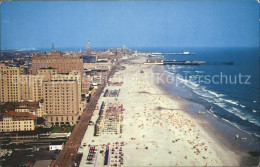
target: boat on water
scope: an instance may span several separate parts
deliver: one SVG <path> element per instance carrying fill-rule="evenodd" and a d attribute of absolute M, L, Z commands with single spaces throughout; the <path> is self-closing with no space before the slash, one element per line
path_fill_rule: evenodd
<path fill-rule="evenodd" d="M 192 53 L 188 51 L 184 51 L 183 50 L 182 55 L 194 55 L 196 53 Z"/>
<path fill-rule="evenodd" d="M 151 53 L 150 53 L 149 57 L 156 57 L 162 55 L 162 53 L 158 52 L 153 52 Z"/>
<path fill-rule="evenodd" d="M 187 51 L 185 51 L 181 53 L 184 55 L 187 55 L 191 53 Z"/>
<path fill-rule="evenodd" d="M 167 53 L 160 53 L 163 55 L 195 55 L 195 53 L 194 52 L 184 51 L 183 52 L 179 52 Z"/>

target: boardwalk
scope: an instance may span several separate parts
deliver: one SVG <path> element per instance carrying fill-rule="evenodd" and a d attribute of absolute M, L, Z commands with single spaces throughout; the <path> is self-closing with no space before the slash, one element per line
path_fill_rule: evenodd
<path fill-rule="evenodd" d="M 68 140 L 65 146 L 58 156 L 54 166 L 57 167 L 69 167 L 74 164 L 74 159 L 75 159 L 77 155 L 77 151 L 80 145 L 86 131 L 88 127 L 88 124 L 91 118 L 97 104 L 98 100 L 104 89 L 106 85 L 107 84 L 101 84 L 95 93 L 91 98 L 91 99 L 87 107 L 84 111 L 81 117 L 81 118 L 74 128 L 71 135 Z M 113 75 L 114 75 L 116 69 L 116 65 L 111 70 L 107 77 L 108 79 Z"/>

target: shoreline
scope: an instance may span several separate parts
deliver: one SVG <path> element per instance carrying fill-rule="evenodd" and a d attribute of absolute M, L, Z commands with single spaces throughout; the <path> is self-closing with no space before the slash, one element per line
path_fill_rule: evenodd
<path fill-rule="evenodd" d="M 113 153 L 118 147 L 116 143 L 120 143 L 120 149 L 123 154 L 123 165 L 121 164 L 118 166 L 240 166 L 241 156 L 221 144 L 216 142 L 214 138 L 209 135 L 198 120 L 190 115 L 185 109 L 188 103 L 172 98 L 159 87 L 154 81 L 154 77 L 153 66 L 143 66 L 138 62 L 143 61 L 145 57 L 131 60 L 121 65 L 127 67 L 123 70 L 117 71 L 112 79 L 123 81 L 123 84 L 119 86 L 110 86 L 106 85 L 105 89 L 112 90 L 120 90 L 120 94 L 116 97 L 106 97 L 101 95 L 98 101 L 96 109 L 93 114 L 91 121 L 95 123 L 99 120 L 99 107 L 105 102 L 104 117 L 110 105 L 123 106 L 121 128 L 120 133 L 113 133 L 105 131 L 107 126 L 104 122 L 101 122 L 98 136 L 94 136 L 95 126 L 89 126 L 82 140 L 79 152 L 83 153 L 80 167 L 89 166 L 93 166 L 93 164 L 88 164 L 87 158 L 89 153 L 90 146 L 95 146 L 97 150 L 104 150 L 106 148 L 110 149 L 111 154 L 109 153 L 111 167 L 115 163 L 119 164 L 118 156 Z M 98 151 L 94 164 L 100 166 L 104 166 L 105 155 Z M 122 154 L 119 156 L 122 158 Z"/>
<path fill-rule="evenodd" d="M 235 136 L 234 133 L 230 134 L 225 134 L 221 135 L 226 129 L 223 128 L 228 128 L 237 132 L 238 131 L 239 136 L 245 136 L 251 141 L 255 139 L 255 138 L 237 127 L 233 125 L 223 121 L 221 118 L 217 117 L 218 118 L 213 118 L 213 116 L 209 114 L 206 108 L 201 104 L 184 99 L 180 97 L 174 95 L 170 93 L 169 88 L 171 86 L 166 87 L 165 85 L 155 83 L 157 87 L 167 94 L 170 99 L 177 101 L 183 105 L 183 110 L 197 122 L 216 143 L 218 145 L 224 149 L 222 150 L 231 150 L 235 152 L 240 158 L 240 166 L 248 166 L 257 165 L 259 161 L 258 157 L 254 157 L 250 156 L 248 152 L 251 151 L 256 151 L 252 149 L 254 149 L 258 150 L 250 143 L 242 141 L 239 139 L 234 139 Z M 154 66 L 153 72 L 156 73 L 164 73 L 164 71 Z M 196 111 L 196 105 L 199 109 L 203 108 L 203 110 L 204 114 L 200 114 L 197 112 L 201 110 Z M 218 125 L 222 123 L 226 124 L 225 125 L 221 127 L 222 126 Z M 174 88 L 172 91 L 174 91 L 175 87 Z M 257 144 L 257 141 L 253 141 L 256 142 Z"/>

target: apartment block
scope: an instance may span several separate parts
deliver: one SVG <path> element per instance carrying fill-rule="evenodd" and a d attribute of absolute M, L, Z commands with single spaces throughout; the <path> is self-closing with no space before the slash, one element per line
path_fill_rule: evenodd
<path fill-rule="evenodd" d="M 0 132 L 5 132 L 24 131 L 31 131 L 35 130 L 36 120 L 36 116 L 30 113 L 26 112 L 18 112 L 10 111 L 8 112 L 0 113 Z"/>

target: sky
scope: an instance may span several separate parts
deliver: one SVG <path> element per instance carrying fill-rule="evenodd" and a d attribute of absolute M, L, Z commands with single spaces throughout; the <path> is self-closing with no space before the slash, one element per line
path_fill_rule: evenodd
<path fill-rule="evenodd" d="M 1 49 L 42 48 L 50 48 L 52 42 L 55 43 L 55 47 L 85 47 L 87 42 L 90 41 L 92 47 L 120 47 L 125 44 L 128 47 L 233 47 L 259 47 L 259 3 L 255 0 L 196 0 L 192 1 L 188 0 L 183 1 L 177 0 L 172 1 L 72 1 L 62 1 L 58 2 L 44 1 L 4 1 L 1 5 Z"/>

